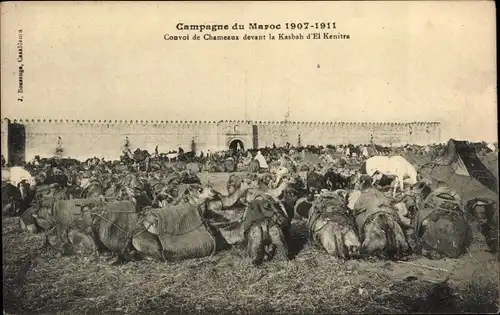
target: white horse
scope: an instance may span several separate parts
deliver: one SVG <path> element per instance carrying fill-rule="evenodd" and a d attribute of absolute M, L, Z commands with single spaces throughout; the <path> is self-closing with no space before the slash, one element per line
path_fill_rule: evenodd
<path fill-rule="evenodd" d="M 375 156 L 366 160 L 366 174 L 372 177 L 378 173 L 386 175 L 395 176 L 394 184 L 393 197 L 395 197 L 398 183 L 402 192 L 404 189 L 404 178 L 409 177 L 408 183 L 412 185 L 417 183 L 417 179 L 418 173 L 414 166 L 403 157 L 401 156 Z M 372 184 L 376 181 L 376 177 L 375 177 Z"/>
<path fill-rule="evenodd" d="M 168 153 L 165 155 L 167 158 L 169 162 L 174 161 L 176 161 L 178 157 L 179 154 L 176 152 L 174 153 Z"/>

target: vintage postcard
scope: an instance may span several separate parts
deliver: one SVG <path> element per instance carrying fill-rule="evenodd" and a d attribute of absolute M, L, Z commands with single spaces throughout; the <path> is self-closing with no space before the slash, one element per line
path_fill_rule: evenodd
<path fill-rule="evenodd" d="M 179 2 L 92 2 L 13 1 L 1 3 L 1 132 L 4 313 L 125 314 L 252 314 L 497 312 L 499 308 L 498 201 L 498 159 L 495 4 L 491 1 Z"/>

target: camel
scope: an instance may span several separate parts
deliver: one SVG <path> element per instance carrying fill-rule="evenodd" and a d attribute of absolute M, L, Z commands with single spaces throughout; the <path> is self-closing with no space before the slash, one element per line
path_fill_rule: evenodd
<path fill-rule="evenodd" d="M 243 180 L 240 186 L 231 193 L 226 196 L 221 194 L 217 194 L 216 199 L 208 201 L 206 207 L 207 210 L 214 211 L 218 211 L 227 210 L 234 206 L 240 198 L 244 197 L 247 193 L 253 186 L 253 183 L 248 180 Z"/>
<path fill-rule="evenodd" d="M 285 208 L 283 201 L 279 199 L 283 194 L 291 182 L 291 179 L 286 177 L 282 179 L 282 180 L 279 186 L 275 188 L 269 188 L 265 189 L 259 188 L 249 188 L 247 192 L 245 200 L 247 205 L 251 203 L 257 199 L 268 199 L 272 201 L 284 214 L 286 216 L 291 220 L 292 215 L 291 217 Z M 234 235 L 238 235 L 239 232 L 235 231 Z M 229 239 L 231 239 L 230 235 L 232 234 L 228 232 Z M 218 212 L 223 215 L 224 215 L 224 212 Z M 230 240 L 228 243 L 231 244 Z"/>
<path fill-rule="evenodd" d="M 291 181 L 291 179 L 287 177 L 283 177 L 280 184 L 275 188 L 262 189 L 262 187 L 259 189 L 249 189 L 248 191 L 246 200 L 248 202 L 252 200 L 257 196 L 264 194 L 271 196 L 276 199 L 280 196 L 287 187 Z"/>
<path fill-rule="evenodd" d="M 413 186 L 411 194 L 415 199 L 408 202 L 400 202 L 399 207 L 402 213 L 408 212 L 409 205 L 415 205 L 416 213 L 410 216 L 413 220 L 414 234 L 413 236 L 417 246 L 417 250 L 424 256 L 430 259 L 440 259 L 446 257 L 453 258 L 457 258 L 466 253 L 472 242 L 473 237 L 471 228 L 466 216 L 462 198 L 460 194 L 452 189 L 444 186 L 431 190 L 427 184 L 421 182 Z"/>
<path fill-rule="evenodd" d="M 158 235 L 158 219 L 151 213 L 146 211 L 143 219 L 136 213 L 134 205 L 129 201 L 121 201 L 106 203 L 101 197 L 91 199 L 80 199 L 72 201 L 60 201 L 54 205 L 54 211 L 44 210 L 32 215 L 38 225 L 45 230 L 56 231 L 56 235 L 51 234 L 47 235 L 46 244 L 51 246 L 61 251 L 65 251 L 70 247 L 74 253 L 96 254 L 99 249 L 105 249 L 120 254 L 116 263 L 145 258 L 163 261 L 167 260 Z M 206 186 L 188 195 L 188 205 L 197 207 L 202 214 L 203 206 L 206 201 L 214 197 L 215 193 L 211 187 Z M 68 222 L 60 224 L 52 213 L 61 213 L 61 210 L 71 207 L 70 205 L 82 207 L 81 218 L 75 218 L 75 222 L 68 226 Z M 90 209 L 103 206 L 108 210 L 105 218 L 100 215 L 94 217 Z M 118 212 L 110 209 L 118 209 Z"/>
<path fill-rule="evenodd" d="M 34 201 L 39 204 L 44 202 L 44 200 L 50 200 L 48 199 L 59 200 L 68 200 L 74 198 L 75 194 L 72 188 L 66 187 L 62 187 L 56 183 L 53 184 L 40 186 L 37 190 Z"/>
<path fill-rule="evenodd" d="M 271 258 L 282 259 L 288 259 L 288 247 L 287 242 L 288 230 L 291 219 L 285 208 L 284 203 L 277 198 L 284 196 L 282 195 L 291 182 L 290 178 L 284 177 L 279 186 L 273 189 L 268 187 L 258 188 L 249 188 L 245 199 L 247 204 L 244 213 L 235 221 L 229 223 L 217 224 L 215 227 L 227 244 L 232 245 L 247 243 L 247 253 L 255 266 Z M 227 214 L 223 217 L 228 217 L 227 211 L 221 211 L 222 215 Z M 241 189 L 235 181 L 236 189 Z M 248 179 L 242 181 L 248 183 Z"/>
<path fill-rule="evenodd" d="M 104 192 L 104 196 L 107 198 L 117 198 L 121 196 L 121 191 L 122 187 L 118 184 L 120 183 L 112 182 L 111 182 L 109 186 Z"/>
<path fill-rule="evenodd" d="M 271 195 L 261 194 L 249 202 L 244 213 L 240 219 L 227 225 L 220 225 L 216 226 L 218 231 L 227 244 L 232 245 L 247 243 L 247 253 L 253 264 L 258 265 L 267 260 L 273 258 L 281 260 L 288 260 L 288 248 L 287 239 L 290 220 L 286 212 L 282 203 Z"/>
<path fill-rule="evenodd" d="M 252 173 L 258 173 L 260 170 L 260 165 L 258 160 L 251 160 L 249 164 L 248 165 L 249 171 Z"/>
<path fill-rule="evenodd" d="M 286 176 L 292 172 L 287 168 L 283 166 L 278 165 L 274 165 L 270 167 L 270 172 L 275 178 L 270 184 L 272 189 L 278 187 L 279 184 L 282 178 L 282 177 Z"/>
<path fill-rule="evenodd" d="M 368 256 L 372 255 L 381 258 L 390 259 L 399 258 L 408 253 L 411 249 L 407 241 L 407 235 L 405 232 L 405 226 L 401 220 L 397 209 L 392 206 L 390 200 L 382 193 L 368 184 L 360 191 L 353 191 L 348 198 L 349 202 L 347 207 L 352 211 L 357 229 L 359 239 L 361 243 L 360 254 Z"/>
<path fill-rule="evenodd" d="M 118 196 L 118 199 L 129 200 L 133 203 L 138 211 L 142 210 L 145 207 L 150 206 L 154 203 L 147 191 L 145 186 L 124 186 L 121 190 Z"/>
<path fill-rule="evenodd" d="M 104 191 L 102 186 L 100 182 L 96 179 L 86 178 L 84 178 L 80 180 L 81 193 L 80 198 L 92 198 L 97 197 L 104 194 Z"/>
<path fill-rule="evenodd" d="M 347 192 L 343 190 L 337 190 L 333 192 L 323 193 L 312 203 L 308 203 L 309 209 L 304 209 L 308 219 L 308 227 L 310 232 L 310 236 L 313 241 L 325 249 L 328 254 L 343 259 L 355 258 L 359 253 L 360 245 L 354 221 L 349 215 L 346 205 L 346 200 Z"/>
<path fill-rule="evenodd" d="M 86 194 L 84 189 L 81 198 L 93 198 L 101 196 L 111 199 L 124 200 L 130 200 L 135 206 L 138 211 L 146 206 L 150 206 L 154 203 L 153 197 L 149 192 L 148 187 L 137 175 L 129 174 L 120 181 L 116 182 L 111 179 L 105 180 L 106 185 L 103 185 L 96 181 L 94 185 L 100 184 L 97 188 L 92 191 L 92 195 Z"/>
<path fill-rule="evenodd" d="M 278 187 L 274 188 L 262 187 L 258 190 L 259 189 L 251 189 L 247 194 L 247 203 L 254 199 L 255 196 L 264 195 L 272 196 L 275 200 L 279 200 L 284 207 L 284 211 L 286 211 L 288 216 L 291 220 L 294 216 L 294 207 L 298 199 L 303 196 L 306 191 L 304 183 L 300 177 L 295 177 L 291 178 L 287 176 L 282 179 Z"/>

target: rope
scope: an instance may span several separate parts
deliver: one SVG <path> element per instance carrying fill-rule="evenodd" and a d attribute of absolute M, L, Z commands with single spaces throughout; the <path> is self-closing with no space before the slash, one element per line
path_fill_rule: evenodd
<path fill-rule="evenodd" d="M 190 230 L 183 233 L 177 234 L 171 234 L 164 232 L 163 233 L 169 236 L 181 236 L 189 233 L 199 228 L 204 225 L 204 223 L 202 219 L 202 223 L 196 227 Z"/>
<path fill-rule="evenodd" d="M 110 223 L 116 227 L 120 230 L 128 235 L 130 232 L 127 231 L 122 228 L 115 223 L 108 219 L 109 218 L 104 217 L 99 214 L 95 213 L 91 214 L 99 217 L 105 220 Z"/>

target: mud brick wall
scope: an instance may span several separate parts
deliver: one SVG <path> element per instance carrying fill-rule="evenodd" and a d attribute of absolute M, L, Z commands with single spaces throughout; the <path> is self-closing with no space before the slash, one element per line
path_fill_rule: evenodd
<path fill-rule="evenodd" d="M 267 146 L 271 147 L 273 143 L 278 146 L 286 144 L 288 142 L 293 145 L 298 145 L 299 134 L 301 145 L 354 144 L 369 144 L 372 136 L 375 143 L 383 145 L 391 145 L 395 146 L 402 145 L 409 143 L 422 144 L 435 143 L 440 142 L 440 132 L 441 128 L 440 123 L 435 122 L 395 123 L 365 123 L 353 122 L 349 123 L 339 122 L 257 122 L 259 133 L 259 146 L 263 147 Z"/>
<path fill-rule="evenodd" d="M 424 144 L 440 142 L 441 124 L 436 122 L 389 123 L 303 122 L 199 121 L 147 121 L 87 120 L 13 120 L 3 119 L 1 132 L 2 153 L 8 160 L 10 139 L 9 134 L 12 124 L 24 126 L 25 132 L 24 157 L 26 161 L 32 160 L 36 154 L 46 158 L 55 155 L 58 137 L 61 136 L 65 156 L 84 160 L 93 156 L 117 159 L 121 154 L 121 150 L 127 135 L 133 151 L 137 148 L 154 152 L 156 145 L 161 153 L 176 150 L 180 146 L 186 151 L 190 150 L 191 141 L 194 139 L 198 151 L 214 151 L 228 149 L 230 144 L 240 140 L 245 149 L 254 148 L 255 143 L 258 147 L 286 145 L 286 141 L 293 145 L 298 145 L 299 135 L 302 145 L 353 144 L 368 144 L 372 135 L 376 143 L 383 145 L 402 145 L 407 143 Z"/>
<path fill-rule="evenodd" d="M 61 137 L 65 156 L 80 159 L 84 159 L 95 156 L 110 159 L 117 159 L 121 154 L 125 138 L 128 137 L 133 150 L 139 148 L 153 152 L 157 145 L 160 152 L 167 152 L 171 150 L 176 150 L 180 146 L 186 151 L 190 150 L 192 140 L 194 139 L 197 149 L 201 150 L 212 147 L 217 147 L 218 136 L 218 130 L 216 122 L 199 122 L 177 121 L 167 122 L 163 121 L 77 121 L 20 121 L 25 125 L 26 133 L 25 157 L 28 162 L 36 155 L 45 156 L 54 156 L 58 138 Z"/>

